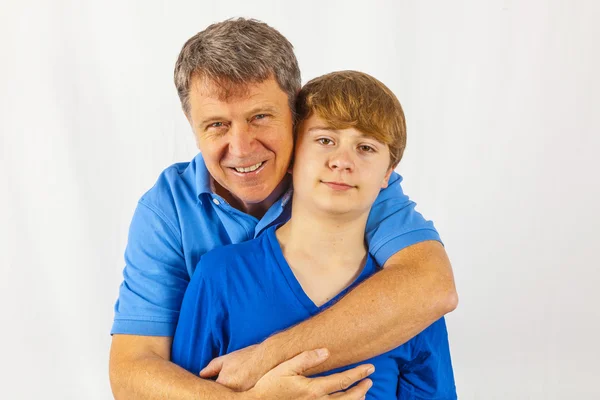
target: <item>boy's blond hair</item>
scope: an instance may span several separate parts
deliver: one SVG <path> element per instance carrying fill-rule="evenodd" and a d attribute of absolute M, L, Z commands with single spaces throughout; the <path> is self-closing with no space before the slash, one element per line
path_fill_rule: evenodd
<path fill-rule="evenodd" d="M 406 126 L 404 114 L 400 103 L 391 90 L 378 80 L 368 74 L 356 71 L 340 71 L 327 74 L 311 80 L 302 88 L 298 96 L 296 105 L 297 115 L 297 125 L 314 114 L 324 120 L 334 129 L 344 129 L 352 127 L 388 146 L 390 153 L 390 166 L 396 166 L 401 159 L 406 145 Z"/>

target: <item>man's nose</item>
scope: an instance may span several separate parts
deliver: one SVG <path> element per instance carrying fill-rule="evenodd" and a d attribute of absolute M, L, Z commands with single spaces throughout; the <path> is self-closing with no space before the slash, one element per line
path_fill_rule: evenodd
<path fill-rule="evenodd" d="M 329 160 L 329 167 L 334 170 L 352 171 L 354 168 L 354 163 L 351 152 L 347 149 L 339 148 L 332 154 Z"/>
<path fill-rule="evenodd" d="M 247 124 L 234 124 L 230 129 L 229 133 L 230 137 L 229 144 L 229 151 L 231 155 L 242 158 L 248 156 L 253 150 L 253 145 L 255 140 L 255 136 L 252 131 Z"/>

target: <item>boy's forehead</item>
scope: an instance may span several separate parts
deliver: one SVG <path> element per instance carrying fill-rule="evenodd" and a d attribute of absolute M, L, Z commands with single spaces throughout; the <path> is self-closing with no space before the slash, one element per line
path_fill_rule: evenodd
<path fill-rule="evenodd" d="M 366 132 L 357 128 L 355 123 L 350 121 L 334 121 L 324 118 L 314 112 L 310 117 L 305 120 L 303 126 L 304 130 L 308 132 L 319 131 L 331 131 L 337 133 L 341 133 L 342 131 L 349 130 L 353 131 L 358 136 L 368 137 L 372 137 L 373 135 Z"/>

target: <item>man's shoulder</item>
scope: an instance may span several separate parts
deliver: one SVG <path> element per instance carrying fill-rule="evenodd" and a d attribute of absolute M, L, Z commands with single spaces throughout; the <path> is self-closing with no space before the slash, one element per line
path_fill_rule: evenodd
<path fill-rule="evenodd" d="M 173 164 L 162 171 L 153 186 L 141 196 L 140 202 L 150 206 L 161 206 L 175 203 L 180 200 L 196 196 L 197 191 L 196 186 L 196 172 L 195 159 L 190 162 L 182 162 Z"/>
<path fill-rule="evenodd" d="M 386 188 L 381 189 L 373 205 L 379 204 L 388 200 L 393 200 L 402 202 L 406 202 L 410 199 L 404 193 L 401 184 L 403 180 L 403 177 L 394 171 L 391 175 L 388 181 L 388 184 Z"/>
<path fill-rule="evenodd" d="M 197 223 L 199 218 L 203 215 L 203 208 L 198 207 L 198 182 L 203 180 L 197 179 L 198 172 L 197 157 L 191 161 L 172 164 L 161 172 L 153 186 L 140 197 L 132 222 L 131 229 L 135 226 L 138 231 L 147 233 L 148 229 L 157 229 L 155 224 L 169 226 L 173 234 L 180 239 L 182 222 Z"/>

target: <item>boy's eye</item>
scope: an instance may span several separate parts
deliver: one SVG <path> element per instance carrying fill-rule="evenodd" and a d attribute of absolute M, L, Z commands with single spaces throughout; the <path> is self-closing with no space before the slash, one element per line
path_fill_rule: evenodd
<path fill-rule="evenodd" d="M 321 144 L 325 145 L 329 145 L 333 143 L 334 142 L 330 139 L 326 138 L 320 138 L 316 140 Z"/>
<path fill-rule="evenodd" d="M 367 145 L 362 145 L 359 147 L 361 151 L 366 152 L 373 152 L 376 150 L 372 147 Z"/>

